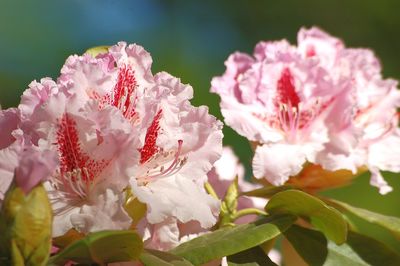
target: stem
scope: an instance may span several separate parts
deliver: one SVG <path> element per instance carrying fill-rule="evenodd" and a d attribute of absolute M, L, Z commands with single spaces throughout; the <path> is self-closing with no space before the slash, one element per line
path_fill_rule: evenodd
<path fill-rule="evenodd" d="M 262 215 L 266 216 L 267 214 L 266 212 L 255 208 L 248 208 L 237 211 L 233 216 L 232 214 L 232 220 L 234 221 L 241 217 L 248 215 Z"/>
<path fill-rule="evenodd" d="M 219 198 L 215 191 L 209 182 L 206 182 L 204 185 L 205 189 L 209 195 L 210 194 L 213 197 L 217 199 L 219 199 Z"/>

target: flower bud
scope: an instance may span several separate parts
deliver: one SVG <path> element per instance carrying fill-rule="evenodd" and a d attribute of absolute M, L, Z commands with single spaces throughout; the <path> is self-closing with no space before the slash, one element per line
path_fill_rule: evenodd
<path fill-rule="evenodd" d="M 8 260 L 11 265 L 46 265 L 49 256 L 51 245 L 52 213 L 52 209 L 46 191 L 41 183 L 43 180 L 47 179 L 56 167 L 56 158 L 55 153 L 48 151 L 41 151 L 35 147 L 29 146 L 24 149 L 19 158 L 19 164 L 15 170 L 14 180 L 7 192 L 6 192 L 0 213 L 0 234 L 2 237 L 0 241 L 1 255 L 2 259 Z"/>
<path fill-rule="evenodd" d="M 46 265 L 50 253 L 51 243 L 52 210 L 45 189 L 41 184 L 35 187 L 26 196 L 22 189 L 13 183 L 6 194 L 0 214 L 0 224 L 3 224 L 0 228 L 0 234 L 2 237 L 0 247 L 5 251 L 5 255 L 10 261 L 12 265 Z"/>

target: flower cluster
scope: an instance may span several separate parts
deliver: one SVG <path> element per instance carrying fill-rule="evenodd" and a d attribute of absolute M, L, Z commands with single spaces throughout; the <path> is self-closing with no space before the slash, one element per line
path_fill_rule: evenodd
<path fill-rule="evenodd" d="M 121 42 L 94 57 L 89 54 L 69 56 L 57 81 L 45 78 L 39 82 L 33 81 L 24 93 L 18 108 L 2 110 L 0 114 L 1 134 L 0 158 L 1 184 L 0 190 L 3 194 L 11 183 L 20 154 L 29 146 L 42 151 L 42 155 L 31 156 L 30 161 L 45 156 L 45 152 L 56 153 L 58 160 L 56 170 L 46 175 L 45 187 L 51 201 L 54 215 L 53 237 L 61 236 L 72 229 L 85 233 L 107 229 L 129 229 L 132 225 L 132 220 L 125 208 L 127 190 L 147 207 L 147 212 L 137 227 L 142 231 L 144 238 L 150 232 L 149 246 L 164 249 L 172 247 L 176 237 L 181 238 L 185 233 L 175 236 L 169 234 L 171 230 L 195 224 L 197 232 L 211 227 L 216 223 L 219 212 L 219 201 L 207 194 L 203 187 L 207 173 L 222 152 L 222 140 L 221 123 L 208 113 L 207 107 L 193 107 L 189 101 L 193 95 L 193 89 L 176 78 L 164 72 L 153 75 L 151 69 L 152 57 L 139 45 L 127 45 Z M 186 233 L 197 233 L 192 230 Z"/>
<path fill-rule="evenodd" d="M 225 63 L 227 68 L 223 76 L 213 78 L 211 91 L 221 95 L 221 108 L 226 124 L 251 141 L 256 148 L 253 160 L 253 173 L 256 178 L 266 178 L 272 185 L 281 185 L 303 170 L 306 163 L 316 164 L 329 171 L 350 170 L 354 174 L 366 167 L 372 172 L 371 184 L 378 187 L 382 195 L 392 190 L 381 175 L 380 170 L 399 172 L 400 140 L 396 108 L 400 107 L 400 93 L 396 88 L 397 82 L 390 79 L 383 79 L 379 62 L 371 50 L 346 48 L 341 41 L 316 28 L 301 29 L 298 35 L 298 45 L 294 46 L 285 41 L 261 42 L 256 45 L 253 57 L 243 53 L 233 53 Z"/>

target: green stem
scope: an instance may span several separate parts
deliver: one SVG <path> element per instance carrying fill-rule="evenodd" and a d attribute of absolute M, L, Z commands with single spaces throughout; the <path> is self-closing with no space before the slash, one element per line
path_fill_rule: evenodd
<path fill-rule="evenodd" d="M 206 182 L 204 185 L 205 189 L 208 193 L 209 194 L 213 197 L 217 199 L 219 199 L 219 198 L 215 191 L 209 182 Z"/>
<path fill-rule="evenodd" d="M 248 208 L 237 211 L 233 216 L 232 214 L 232 220 L 235 221 L 239 218 L 248 215 L 262 215 L 266 216 L 268 214 L 265 211 L 254 208 Z"/>

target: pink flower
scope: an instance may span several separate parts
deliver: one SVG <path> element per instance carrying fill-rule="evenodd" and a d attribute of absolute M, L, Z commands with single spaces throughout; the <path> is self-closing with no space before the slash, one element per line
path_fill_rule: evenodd
<path fill-rule="evenodd" d="M 258 145 L 253 161 L 253 173 L 258 178 L 265 178 L 274 185 L 281 185 L 291 176 L 298 174 L 306 161 L 315 162 L 316 154 L 324 148 L 324 144 L 328 141 L 327 129 L 324 120 L 327 112 L 330 108 L 336 91 L 328 71 L 319 65 L 317 61 L 304 59 L 298 49 L 285 41 L 276 42 L 261 42 L 255 47 L 254 58 L 242 53 L 235 53 L 225 62 L 227 69 L 223 76 L 213 78 L 211 91 L 221 95 L 221 107 L 225 122 L 239 133 Z"/>
<path fill-rule="evenodd" d="M 99 110 L 112 107 L 118 109 L 133 131 L 134 138 L 139 142 L 138 147 L 139 155 L 135 170 L 130 173 L 130 182 L 134 195 L 149 207 L 146 219 L 150 226 L 172 219 L 180 223 L 197 221 L 205 228 L 209 228 L 215 223 L 219 208 L 219 203 L 203 190 L 204 177 L 220 155 L 222 146 L 221 123 L 209 114 L 207 107 L 193 107 L 189 101 L 193 95 L 193 89 L 189 86 L 181 84 L 180 80 L 166 73 L 159 73 L 154 76 L 151 72 L 152 58 L 142 47 L 121 42 L 109 48 L 107 53 L 101 54 L 94 58 L 87 54 L 82 56 L 70 56 L 63 68 L 59 82 L 67 93 L 76 93 L 78 101 L 90 101 L 97 104 Z"/>
<path fill-rule="evenodd" d="M 400 154 L 398 122 L 396 110 L 400 104 L 400 94 L 396 87 L 397 81 L 382 78 L 380 64 L 372 52 L 366 49 L 347 49 L 342 41 L 314 27 L 310 29 L 301 29 L 298 35 L 298 47 L 292 46 L 285 41 L 273 42 L 261 42 L 255 47 L 254 58 L 244 54 L 235 53 L 226 61 L 227 69 L 224 75 L 213 79 L 211 90 L 221 95 L 221 107 L 226 123 L 239 133 L 258 145 L 253 161 L 253 173 L 258 178 L 264 177 L 274 185 L 283 184 L 288 178 L 299 174 L 305 162 L 320 164 L 326 170 L 333 171 L 344 169 L 350 170 L 355 174 L 365 166 L 372 172 L 371 184 L 379 187 L 381 193 L 388 193 L 391 189 L 380 174 L 380 170 L 400 172 L 400 165 L 396 159 Z"/>
<path fill-rule="evenodd" d="M 121 192 L 128 184 L 131 169 L 135 168 L 139 159 L 138 142 L 134 137 L 135 133 L 129 122 L 124 118 L 119 110 L 111 105 L 100 109 L 96 101 L 79 99 L 77 94 L 62 88 L 57 88 L 56 93 L 48 95 L 47 99 L 30 102 L 38 105 L 26 109 L 33 110 L 25 124 L 28 132 L 37 141 L 36 145 L 50 149 L 57 152 L 60 162 L 57 171 L 46 185 L 54 209 L 53 236 L 60 236 L 73 227 L 82 232 L 87 232 L 107 229 L 128 228 L 131 221 L 122 208 L 123 196 Z M 27 91 L 24 95 L 35 95 L 35 91 L 31 92 Z M 28 89 L 33 90 L 40 86 Z"/>
<path fill-rule="evenodd" d="M 176 245 L 181 237 L 185 235 L 180 228 L 195 224 L 195 229 L 188 231 L 195 233 L 211 227 L 216 223 L 219 212 L 219 202 L 206 193 L 204 189 L 205 176 L 212 167 L 213 163 L 219 158 L 222 148 L 222 139 L 221 124 L 213 116 L 209 115 L 206 107 L 193 107 L 189 101 L 193 93 L 191 87 L 181 84 L 179 80 L 166 73 L 160 73 L 155 76 L 156 88 L 148 92 L 150 97 L 153 101 L 153 110 L 158 110 L 151 124 L 147 129 L 143 147 L 141 151 L 141 164 L 138 172 L 131 181 L 132 190 L 139 200 L 147 204 L 149 210 L 146 216 L 147 228 L 152 232 L 151 237 L 147 242 L 150 247 L 162 249 L 169 249 Z"/>
<path fill-rule="evenodd" d="M 308 49 L 314 51 L 311 56 L 330 69 L 331 75 L 340 90 L 330 114 L 329 135 L 330 140 L 325 149 L 318 156 L 318 162 L 326 169 L 330 170 L 347 169 L 356 173 L 360 167 L 367 166 L 372 173 L 371 184 L 380 188 L 380 193 L 385 194 L 393 189 L 385 182 L 379 171 L 382 170 L 400 172 L 400 164 L 397 159 L 400 155 L 400 139 L 398 126 L 398 118 L 396 110 L 400 105 L 400 93 L 397 89 L 397 81 L 382 78 L 380 63 L 371 50 L 346 48 L 341 41 L 316 28 L 300 30 L 298 38 L 299 46 L 304 52 Z"/>

